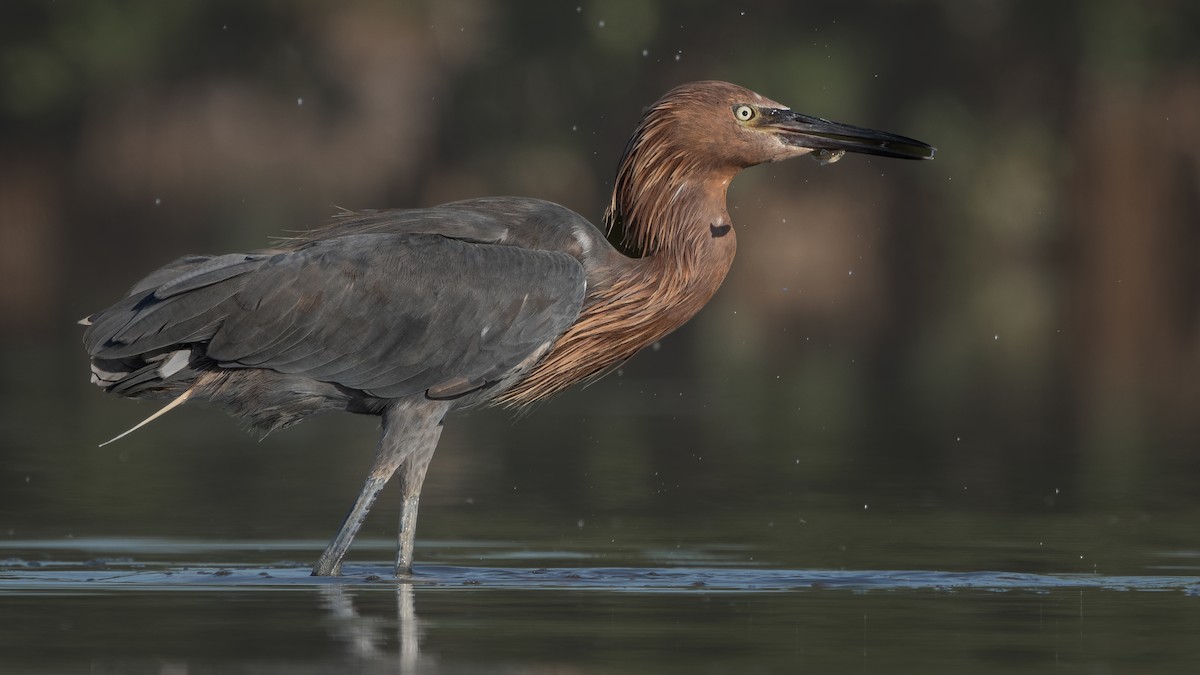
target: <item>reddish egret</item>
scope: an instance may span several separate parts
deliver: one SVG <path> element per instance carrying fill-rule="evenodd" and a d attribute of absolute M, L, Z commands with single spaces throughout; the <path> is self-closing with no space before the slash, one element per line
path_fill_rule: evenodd
<path fill-rule="evenodd" d="M 482 403 L 525 405 L 609 370 L 686 322 L 713 296 L 735 257 L 735 237 L 725 202 L 731 179 L 743 168 L 810 154 L 825 164 L 851 152 L 907 159 L 932 159 L 935 148 L 914 139 L 802 115 L 742 87 L 712 80 L 678 86 L 647 109 L 621 159 L 603 224 L 622 238 L 617 249 L 585 218 L 559 205 L 534 199 L 506 197 L 475 199 L 422 209 L 346 212 L 328 226 L 273 248 L 246 253 L 182 257 L 145 277 L 117 304 L 82 321 L 95 384 L 122 396 L 171 400 L 156 416 L 189 399 L 210 401 L 257 430 L 284 428 L 315 412 L 338 410 L 380 416 L 382 433 L 365 483 L 343 525 L 316 563 L 313 575 L 338 575 L 347 551 L 382 487 L 399 471 L 403 498 L 395 574 L 410 575 L 419 494 L 447 412 Z"/>

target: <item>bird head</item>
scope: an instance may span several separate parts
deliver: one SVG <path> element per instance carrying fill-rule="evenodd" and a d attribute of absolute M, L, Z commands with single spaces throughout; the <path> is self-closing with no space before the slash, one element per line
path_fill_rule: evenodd
<path fill-rule="evenodd" d="M 920 141 L 885 132 L 830 121 L 801 114 L 745 88 L 725 82 L 702 80 L 673 88 L 646 110 L 619 163 L 613 194 L 604 218 L 609 233 L 619 234 L 623 249 L 636 256 L 656 253 L 667 243 L 706 236 L 710 222 L 729 222 L 725 209 L 725 190 L 736 173 L 753 165 L 808 155 L 823 163 L 835 162 L 848 152 L 906 159 L 931 159 L 936 149 Z M 699 230 L 690 226 L 701 222 Z"/>
<path fill-rule="evenodd" d="M 858 153 L 905 159 L 932 159 L 936 150 L 926 143 L 894 134 L 832 121 L 795 112 L 786 106 L 740 86 L 718 81 L 700 81 L 679 86 L 667 93 L 647 111 L 646 119 L 659 122 L 661 137 L 673 139 L 687 149 L 699 161 L 735 169 L 807 155 L 824 163 L 836 161 L 846 152 Z"/>

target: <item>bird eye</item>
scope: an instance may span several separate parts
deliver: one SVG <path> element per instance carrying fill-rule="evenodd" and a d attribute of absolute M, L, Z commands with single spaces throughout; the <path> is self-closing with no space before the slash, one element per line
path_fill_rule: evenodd
<path fill-rule="evenodd" d="M 739 105 L 734 107 L 734 113 L 737 120 L 744 122 L 748 121 L 754 118 L 756 114 L 755 110 L 751 107 L 747 105 Z"/>

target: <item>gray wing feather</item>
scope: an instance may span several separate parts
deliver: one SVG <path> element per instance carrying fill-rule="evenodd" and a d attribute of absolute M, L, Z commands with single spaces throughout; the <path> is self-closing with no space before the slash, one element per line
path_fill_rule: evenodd
<path fill-rule="evenodd" d="M 238 291 L 236 284 L 220 284 L 203 288 L 182 296 L 175 296 L 164 301 L 157 300 L 151 292 L 129 296 L 107 310 L 93 317 L 93 325 L 84 333 L 85 346 L 92 357 L 119 359 L 155 352 L 174 345 L 202 341 L 211 335 L 220 319 L 209 310 L 214 307 L 222 306 Z"/>
<path fill-rule="evenodd" d="M 578 260 L 566 253 L 456 240 L 439 235 L 367 233 L 314 240 L 290 252 L 183 259 L 172 264 L 185 271 L 151 289 L 144 279 L 124 301 L 97 315 L 84 340 L 93 357 L 117 358 L 150 353 L 189 343 L 206 343 L 207 356 L 225 368 L 265 368 L 335 383 L 386 398 L 416 393 L 452 380 L 484 383 L 496 381 L 560 334 L 577 318 L 585 291 L 584 270 Z"/>
<path fill-rule="evenodd" d="M 184 272 L 157 286 L 154 291 L 154 298 L 163 299 L 222 282 L 257 268 L 267 256 L 263 254 L 229 254 L 208 259 L 187 268 Z"/>

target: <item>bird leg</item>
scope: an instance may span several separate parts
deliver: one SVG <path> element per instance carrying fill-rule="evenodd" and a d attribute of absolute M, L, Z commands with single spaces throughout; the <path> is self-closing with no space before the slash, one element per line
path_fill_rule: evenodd
<path fill-rule="evenodd" d="M 402 507 L 400 519 L 395 573 L 397 577 L 410 576 L 412 564 L 418 508 L 421 488 L 436 445 L 437 436 L 432 443 L 428 445 L 428 452 L 410 456 L 404 464 Z M 440 424 L 437 432 L 440 436 Z"/>
<path fill-rule="evenodd" d="M 377 462 L 372 467 L 371 471 L 355 503 L 336 536 L 327 546 L 312 571 L 312 576 L 336 576 L 340 574 L 342 562 L 351 543 L 355 537 L 379 493 L 396 468 L 395 464 Z"/>
<path fill-rule="evenodd" d="M 422 399 L 400 399 L 386 409 L 382 416 L 382 434 L 367 478 L 353 506 L 336 535 L 323 552 L 312 572 L 312 576 L 335 576 L 339 574 L 346 553 L 382 489 L 397 470 L 404 465 L 404 505 L 402 511 L 401 552 L 404 561 L 397 560 L 397 574 L 408 574 L 410 570 L 416 517 L 416 507 L 422 482 L 442 429 L 442 418 L 449 406 L 446 402 Z"/>

